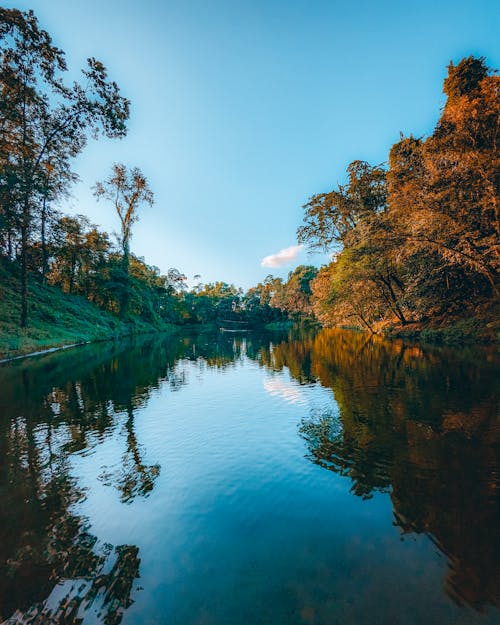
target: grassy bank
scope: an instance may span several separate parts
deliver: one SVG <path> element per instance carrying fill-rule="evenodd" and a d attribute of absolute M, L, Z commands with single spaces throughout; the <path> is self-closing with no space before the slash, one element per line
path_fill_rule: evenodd
<path fill-rule="evenodd" d="M 7 264 L 0 262 L 0 359 L 8 358 L 64 345 L 111 339 L 138 333 L 146 333 L 173 329 L 170 325 L 159 326 L 148 323 L 138 318 L 131 318 L 124 321 L 100 309 L 82 297 L 69 295 L 56 288 L 44 285 L 34 279 L 29 282 L 30 305 L 29 310 L 29 327 L 24 329 L 19 328 L 20 308 L 21 303 L 19 279 L 14 269 Z"/>

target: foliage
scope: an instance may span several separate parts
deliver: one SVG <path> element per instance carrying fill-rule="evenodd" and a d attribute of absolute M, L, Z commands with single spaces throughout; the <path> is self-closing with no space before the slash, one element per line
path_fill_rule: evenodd
<path fill-rule="evenodd" d="M 28 250 L 32 243 L 36 223 L 42 213 L 42 242 L 44 237 L 46 201 L 49 195 L 63 192 L 72 177 L 68 172 L 68 164 L 84 147 L 89 133 L 96 137 L 99 132 L 108 137 L 123 137 L 126 132 L 126 124 L 129 114 L 129 102 L 121 96 L 117 84 L 109 80 L 105 67 L 97 59 L 90 58 L 83 73 L 84 83 L 74 82 L 72 86 L 65 85 L 62 77 L 67 68 L 63 51 L 53 45 L 50 35 L 40 27 L 32 11 L 24 12 L 14 9 L 0 8 L 0 42 L 1 46 L 0 67 L 0 181 L 2 214 L 0 235 L 10 254 L 16 244 L 20 256 L 21 306 L 20 323 L 24 328 L 28 321 L 28 290 L 27 286 Z"/>
<path fill-rule="evenodd" d="M 238 328 L 318 321 L 326 326 L 354 326 L 377 332 L 392 326 L 432 325 L 446 318 L 460 319 L 486 310 L 491 317 L 498 310 L 500 251 L 499 175 L 500 159 L 497 142 L 500 106 L 500 78 L 488 69 L 483 58 L 470 57 L 449 66 L 444 86 L 447 101 L 434 132 L 428 138 L 402 137 L 390 150 L 388 166 L 356 160 L 347 167 L 346 181 L 329 192 L 314 195 L 304 207 L 304 222 L 297 232 L 300 243 L 332 253 L 332 262 L 320 269 L 302 265 L 290 272 L 286 280 L 269 276 L 246 292 L 222 281 L 188 287 L 186 276 L 173 267 L 164 274 L 130 252 L 132 230 L 142 204 L 152 205 L 154 198 L 147 179 L 139 168 L 116 163 L 108 177 L 94 186 L 95 197 L 112 202 L 121 226 L 116 247 L 109 234 L 100 230 L 83 215 L 65 215 L 56 210 L 57 202 L 68 195 L 77 176 L 70 167 L 90 136 L 124 137 L 130 106 L 99 61 L 91 58 L 83 74 L 85 83 L 68 86 L 62 81 L 67 70 L 64 52 L 56 47 L 33 13 L 0 8 L 0 256 L 13 266 L 19 283 L 15 309 L 22 329 L 28 325 L 30 293 L 42 286 L 56 287 L 68 295 L 78 295 L 125 322 L 133 320 L 156 328 L 169 324 L 228 324 Z M 36 326 L 38 322 L 35 300 L 30 314 Z"/>
<path fill-rule="evenodd" d="M 316 278 L 318 271 L 316 267 L 300 265 L 294 270 L 290 272 L 286 283 L 278 283 L 276 288 L 270 301 L 270 305 L 279 309 L 288 315 L 290 319 L 297 321 L 307 319 L 312 319 L 313 313 L 311 298 L 312 293 L 311 288 L 312 281 Z"/>
<path fill-rule="evenodd" d="M 330 192 L 313 196 L 305 206 L 304 225 L 298 229 L 299 240 L 313 248 L 332 251 L 333 259 L 329 266 L 322 268 L 312 286 L 314 311 L 324 325 L 350 325 L 353 321 L 373 332 L 385 324 L 432 323 L 446 318 L 458 318 L 476 314 L 481 310 L 494 311 L 499 299 L 500 237 L 499 199 L 500 185 L 500 156 L 497 139 L 500 121 L 500 78 L 488 69 L 483 58 L 468 57 L 456 65 L 450 64 L 443 89 L 448 99 L 434 132 L 427 139 L 403 136 L 390 150 L 388 168 L 355 161 L 347 169 L 348 182 Z"/>
<path fill-rule="evenodd" d="M 99 308 L 81 296 L 66 294 L 58 288 L 44 284 L 38 279 L 30 279 L 28 285 L 31 307 L 31 322 L 29 328 L 19 329 L 19 317 L 21 305 L 21 297 L 19 279 L 19 267 L 11 261 L 0 258 L 0 359 L 63 345 L 116 338 L 138 332 L 150 332 L 173 329 L 167 321 L 151 323 L 137 316 L 130 317 L 126 323 L 110 313 Z"/>

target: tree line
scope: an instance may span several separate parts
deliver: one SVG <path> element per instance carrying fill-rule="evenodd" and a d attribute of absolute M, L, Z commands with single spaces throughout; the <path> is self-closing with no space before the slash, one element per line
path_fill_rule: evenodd
<path fill-rule="evenodd" d="M 49 33 L 42 29 L 33 12 L 0 8 L 0 261 L 18 277 L 21 305 L 19 325 L 24 328 L 29 324 L 30 300 L 29 280 L 35 280 L 62 289 L 65 293 L 83 296 L 98 306 L 125 319 L 136 316 L 154 324 L 218 322 L 225 319 L 244 321 L 248 324 L 281 322 L 290 316 L 312 315 L 309 283 L 317 271 L 313 268 L 297 268 L 287 283 L 271 276 L 246 292 L 224 282 L 197 284 L 188 290 L 185 276 L 174 267 L 163 274 L 130 251 L 133 224 L 137 221 L 141 204 L 153 204 L 154 196 L 146 177 L 139 168 L 114 163 L 107 177 L 93 186 L 95 198 L 112 205 L 119 219 L 120 229 L 116 240 L 88 220 L 87 216 L 62 214 L 56 207 L 69 195 L 72 184 L 79 178 L 71 168 L 75 158 L 84 148 L 89 138 L 121 138 L 126 135 L 130 104 L 100 61 L 90 57 L 82 73 L 82 81 L 68 84 L 64 80 L 68 69 L 63 51 L 55 46 Z"/>
<path fill-rule="evenodd" d="M 486 65 L 485 59 L 469 56 L 456 65 L 450 63 L 443 89 L 447 97 L 441 116 L 432 134 L 427 138 L 402 135 L 390 150 L 388 163 L 373 165 L 357 159 L 347 167 L 347 181 L 328 192 L 314 195 L 304 207 L 304 221 L 298 232 L 298 240 L 313 249 L 321 249 L 332 254 L 332 262 L 322 268 L 312 284 L 312 304 L 315 315 L 324 326 L 359 325 L 373 332 L 388 323 L 430 322 L 446 318 L 481 314 L 493 316 L 499 298 L 500 238 L 500 216 L 499 209 L 500 175 L 499 133 L 500 117 L 500 77 Z"/>
<path fill-rule="evenodd" d="M 500 228 L 499 79 L 482 58 L 469 57 L 449 66 L 443 89 L 447 99 L 434 132 L 428 137 L 403 136 L 390 150 L 388 163 L 373 165 L 358 159 L 348 166 L 346 182 L 330 191 L 313 195 L 304 207 L 304 221 L 298 232 L 299 243 L 331 253 L 332 261 L 320 269 L 302 265 L 290 272 L 286 280 L 270 276 L 245 292 L 224 281 L 187 287 L 187 277 L 174 267 L 163 274 L 130 251 L 132 232 L 142 204 L 154 204 L 154 195 L 142 170 L 115 162 L 108 175 L 92 187 L 96 198 L 113 206 L 121 225 L 116 241 L 82 215 L 65 215 L 56 208 L 78 178 L 71 165 L 91 137 L 120 138 L 126 136 L 130 105 L 101 62 L 89 57 L 80 82 L 65 83 L 67 68 L 64 52 L 54 45 L 49 34 L 41 28 L 33 12 L 0 8 L 0 261 L 18 276 L 21 303 L 19 325 L 25 328 L 29 322 L 30 279 L 85 297 L 101 308 L 126 319 L 136 316 L 156 325 L 243 321 L 250 325 L 299 321 L 318 322 L 325 326 L 361 326 L 373 332 L 393 323 L 401 325 L 466 315 L 493 314 L 499 298 Z"/>

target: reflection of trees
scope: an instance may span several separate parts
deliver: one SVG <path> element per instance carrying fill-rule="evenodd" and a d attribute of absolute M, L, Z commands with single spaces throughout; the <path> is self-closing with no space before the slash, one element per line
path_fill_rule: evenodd
<path fill-rule="evenodd" d="M 0 497 L 0 622 L 15 612 L 18 621 L 38 623 L 79 623 L 84 610 L 94 610 L 98 622 L 110 625 L 120 622 L 122 613 L 130 605 L 133 580 L 138 577 L 139 561 L 137 547 L 103 545 L 90 532 L 87 520 L 76 513 L 76 504 L 85 497 L 85 492 L 71 474 L 71 453 L 88 451 L 110 436 L 123 438 L 125 448 L 119 464 L 105 469 L 101 477 L 105 483 L 117 489 L 123 502 L 150 495 L 161 467 L 147 461 L 147 451 L 138 439 L 136 421 L 153 390 L 164 384 L 177 391 L 189 382 L 185 361 L 195 361 L 201 366 L 221 368 L 233 366 L 245 356 L 256 357 L 266 342 L 265 337 L 199 334 L 191 336 L 144 337 L 118 344 L 112 342 L 47 355 L 40 359 L 20 361 L 0 369 Z"/>
<path fill-rule="evenodd" d="M 127 433 L 127 448 L 122 458 L 121 466 L 114 472 L 104 472 L 100 477 L 105 484 L 110 485 L 115 484 L 121 495 L 121 502 L 128 503 L 132 501 L 138 496 L 147 496 L 153 489 L 154 483 L 160 472 L 160 464 L 149 465 L 145 465 L 141 457 L 141 448 L 138 443 L 134 428 L 134 415 L 132 407 L 130 405 L 127 410 L 128 417 L 125 426 Z"/>
<path fill-rule="evenodd" d="M 262 360 L 273 368 L 287 366 L 294 377 L 301 382 L 312 376 L 334 391 L 338 412 L 312 414 L 301 422 L 300 432 L 307 443 L 311 460 L 321 466 L 351 478 L 353 492 L 362 497 L 370 497 L 374 490 L 390 491 L 396 520 L 403 532 L 427 533 L 448 557 L 450 568 L 446 583 L 449 594 L 457 601 L 466 603 L 478 609 L 489 602 L 500 606 L 500 553 L 498 491 L 499 456 L 498 401 L 499 394 L 498 361 L 494 353 L 483 350 L 463 352 L 459 357 L 451 350 L 428 349 L 359 334 L 333 330 L 320 332 L 310 344 L 309 355 L 302 360 L 303 345 L 284 343 L 275 345 L 271 355 L 264 352 Z"/>
<path fill-rule="evenodd" d="M 383 458 L 382 449 L 371 440 L 368 446 L 365 433 L 363 441 L 363 423 L 359 429 L 360 439 L 348 431 L 344 431 L 341 419 L 332 416 L 327 413 L 323 413 L 303 420 L 299 431 L 308 444 L 312 461 L 321 466 L 345 476 L 349 476 L 352 481 L 352 493 L 365 498 L 371 497 L 373 490 L 388 491 L 390 484 L 390 477 L 387 472 L 387 465 Z"/>
<path fill-rule="evenodd" d="M 426 349 L 359 334 L 330 330 L 302 338 L 291 335 L 286 342 L 280 336 L 223 334 L 143 338 L 118 345 L 111 343 L 53 354 L 31 362 L 20 362 L 0 369 L 0 570 L 0 621 L 16 611 L 37 623 L 62 622 L 76 625 L 84 610 L 94 610 L 97 622 L 115 625 L 131 601 L 131 590 L 139 568 L 138 550 L 134 545 L 102 545 L 75 506 L 86 494 L 71 473 L 71 453 L 87 452 L 110 436 L 123 441 L 124 449 L 118 465 L 105 469 L 101 479 L 118 490 L 123 503 L 151 494 L 161 467 L 149 461 L 137 424 L 152 391 L 163 385 L 178 391 L 188 383 L 189 363 L 221 369 L 236 366 L 246 357 L 277 372 L 286 366 L 301 385 L 317 380 L 333 390 L 339 411 L 313 414 L 303 420 L 300 431 L 307 443 L 312 462 L 350 478 L 353 492 L 367 499 L 376 489 L 390 492 L 396 521 L 402 532 L 426 532 L 450 560 L 447 590 L 456 599 L 478 608 L 488 603 L 500 604 L 500 566 L 496 558 L 499 548 L 498 472 L 499 468 L 498 394 L 494 354 L 484 351 L 463 353 L 459 359 L 453 351 Z"/>
<path fill-rule="evenodd" d="M 81 613 L 92 607 L 96 613 L 97 619 L 106 625 L 118 625 L 121 621 L 125 610 L 131 605 L 132 601 L 130 597 L 133 583 L 138 576 L 139 569 L 138 548 L 134 546 L 123 545 L 115 548 L 113 554 L 107 557 L 102 557 L 97 560 L 99 565 L 91 570 L 88 566 L 81 574 L 82 578 L 64 582 L 60 584 L 61 590 L 67 593 L 53 606 L 49 600 L 33 606 L 24 613 L 18 610 L 13 616 L 5 621 L 5 625 L 14 625 L 20 623 L 31 623 L 39 625 L 58 625 L 62 623 L 69 625 L 78 625 L 82 622 Z M 107 559 L 115 561 L 109 573 L 104 573 L 102 569 L 107 568 Z"/>
<path fill-rule="evenodd" d="M 284 366 L 288 367 L 292 376 L 301 383 L 307 383 L 315 380 L 311 370 L 311 358 L 313 343 L 313 339 L 309 337 L 279 343 L 278 345 L 271 344 L 263 347 L 260 352 L 260 359 L 266 366 L 276 371 L 281 371 Z"/>
<path fill-rule="evenodd" d="M 2 369 L 0 383 L 5 390 L 0 408 L 0 493 L 2 500 L 0 511 L 0 622 L 14 612 L 13 622 L 56 623 L 80 623 L 83 609 L 99 610 L 98 620 L 107 624 L 120 623 L 122 611 L 129 605 L 133 581 L 138 575 L 138 547 L 103 545 L 90 533 L 86 519 L 77 514 L 75 505 L 85 494 L 71 475 L 70 453 L 93 448 L 96 443 L 117 432 L 121 415 L 125 413 L 126 449 L 118 487 L 126 500 L 150 492 L 160 467 L 144 463 L 134 427 L 134 412 L 147 398 L 151 388 L 165 378 L 177 355 L 175 342 L 147 350 L 142 342 L 123 346 L 124 352 L 118 355 L 118 346 L 112 344 L 53 355 L 31 363 L 19 363 Z"/>
<path fill-rule="evenodd" d="M 138 575 L 137 546 L 119 546 L 114 551 L 111 545 L 102 546 L 89 531 L 85 520 L 73 510 L 74 505 L 85 495 L 70 475 L 66 447 L 71 440 L 71 428 L 60 424 L 56 427 L 50 422 L 38 423 L 32 418 L 19 417 L 11 420 L 2 419 L 0 480 L 2 501 L 0 512 L 0 621 L 14 613 L 7 623 L 66 623 L 70 625 L 81 622 L 78 616 L 79 608 L 87 606 L 96 598 L 95 607 L 99 606 L 102 623 L 116 624 L 120 622 L 122 612 L 131 603 L 130 595 L 133 581 Z M 59 600 L 51 602 L 49 596 L 56 584 L 61 591 Z M 114 557 L 116 561 L 109 574 L 103 572 L 111 566 Z"/>

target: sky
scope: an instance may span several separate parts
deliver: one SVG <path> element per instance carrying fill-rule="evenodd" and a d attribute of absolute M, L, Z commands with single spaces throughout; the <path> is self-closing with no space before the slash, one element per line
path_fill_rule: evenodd
<path fill-rule="evenodd" d="M 90 187 L 107 176 L 115 161 L 142 168 L 155 194 L 155 205 L 140 208 L 140 220 L 133 228 L 132 251 L 163 272 L 174 266 L 191 278 L 199 273 L 203 282 L 222 280 L 247 289 L 270 273 L 283 277 L 298 264 L 324 264 L 328 255 L 311 255 L 297 244 L 296 231 L 302 222 L 303 206 L 312 194 L 328 191 L 344 179 L 346 166 L 356 158 L 375 164 L 385 162 L 391 145 L 403 134 L 426 135 L 432 131 L 444 102 L 442 84 L 448 63 L 469 55 L 485 56 L 490 67 L 500 68 L 500 2 L 496 0 L 345 1 L 311 0 L 31 0 L 4 2 L 5 8 L 33 9 L 40 22 L 66 54 L 71 78 L 76 77 L 90 55 L 102 61 L 131 104 L 129 130 L 126 139 L 91 141 L 73 165 L 80 178 L 63 210 L 85 215 L 111 233 L 120 227 L 112 206 L 94 198 Z"/>

